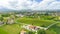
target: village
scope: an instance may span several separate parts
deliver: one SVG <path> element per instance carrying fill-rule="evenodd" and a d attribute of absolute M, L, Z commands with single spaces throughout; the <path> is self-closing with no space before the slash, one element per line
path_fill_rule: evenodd
<path fill-rule="evenodd" d="M 30 18 L 33 18 L 34 19 L 34 18 L 38 18 L 40 20 L 41 19 L 41 16 L 37 15 L 40 14 L 38 12 L 37 13 L 29 13 L 28 15 L 26 12 L 25 14 L 15 14 L 14 13 L 12 14 L 12 13 L 6 14 L 7 16 L 5 16 L 5 14 L 4 15 L 0 14 L 0 27 L 5 25 L 13 25 L 13 24 L 19 24 L 21 26 L 20 28 L 22 29 L 20 31 L 19 34 L 29 34 L 29 33 L 27 33 L 28 31 L 32 31 L 31 33 L 35 32 L 35 34 L 38 34 L 38 32 L 39 30 L 44 30 L 44 31 L 49 30 L 53 25 L 58 24 L 59 22 L 51 23 L 50 25 L 46 26 L 44 24 L 43 26 L 39 26 L 33 23 L 30 24 L 27 24 L 27 23 L 23 23 L 23 21 L 22 22 L 20 21 L 19 23 L 18 22 L 16 22 L 16 19 L 18 21 L 18 19 L 29 18 L 28 21 Z M 60 20 L 60 17 L 56 18 L 55 21 L 59 21 Z M 55 15 L 57 13 L 53 14 L 54 16 L 53 17 L 58 16 L 58 15 Z M 45 13 L 42 13 L 45 14 Z M 33 15 L 33 14 L 35 14 Z M 38 23 L 40 25 L 40 24 Z M 27 31 L 27 30 L 29 30 Z M 50 15 L 50 14 L 49 14 Z M 51 16 L 52 16 L 52 15 Z M 4 17 L 3 16 L 4 16 Z M 58 19 L 58 20 L 57 19 Z M 21 23 L 20 23 L 21 22 Z M 44 27 L 43 27 L 44 26 Z M 41 33 L 42 33 L 42 32 Z"/>

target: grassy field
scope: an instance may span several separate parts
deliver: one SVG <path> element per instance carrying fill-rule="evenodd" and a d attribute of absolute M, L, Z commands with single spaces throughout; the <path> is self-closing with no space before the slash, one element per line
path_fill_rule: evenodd
<path fill-rule="evenodd" d="M 47 26 L 53 23 L 55 23 L 55 21 L 51 20 L 43 20 L 36 18 L 20 18 L 16 20 L 16 22 L 21 23 L 31 24 L 35 25 L 40 26 L 44 25 Z"/>
<path fill-rule="evenodd" d="M 57 33 L 55 34 L 60 34 L 60 25 L 58 24 L 57 24 L 53 26 L 49 29 L 52 30 L 55 32 Z"/>
<path fill-rule="evenodd" d="M 0 29 L 0 34 L 19 34 L 19 33 L 22 28 L 21 29 L 21 24 L 18 23 L 32 24 L 38 26 L 43 26 L 43 24 L 45 28 L 46 27 L 51 24 L 56 22 L 57 21 L 49 20 L 43 20 L 36 18 L 27 18 L 23 17 L 25 18 L 20 18 L 16 19 L 17 24 L 7 25 L 1 26 Z M 53 26 L 46 31 L 47 34 L 60 34 L 60 24 L 57 24 Z"/>
<path fill-rule="evenodd" d="M 0 34 L 18 34 L 19 33 L 21 29 L 20 25 L 16 24 L 12 24 L 14 25 L 7 25 L 0 27 Z"/>

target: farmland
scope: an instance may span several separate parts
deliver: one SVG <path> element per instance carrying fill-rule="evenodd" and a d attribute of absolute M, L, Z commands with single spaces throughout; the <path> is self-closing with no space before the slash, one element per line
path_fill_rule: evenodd
<path fill-rule="evenodd" d="M 24 24 L 30 24 L 30 25 L 33 24 L 35 26 L 45 27 L 45 28 L 52 24 L 58 22 L 58 23 L 52 26 L 48 30 L 45 30 L 45 32 L 46 34 L 60 34 L 60 22 L 59 21 L 60 19 L 59 18 L 60 16 L 49 16 L 49 15 L 46 16 L 46 15 L 38 15 L 35 13 L 34 15 L 26 15 L 21 17 L 21 16 L 18 16 L 18 17 L 15 16 L 16 14 L 10 14 L 7 16 L 7 13 L 6 16 L 3 15 L 3 16 L 1 16 L 1 19 L 3 17 L 3 20 L 0 20 L 5 22 L 3 26 L 0 26 L 0 34 L 19 34 L 21 32 L 22 29 L 25 29 L 20 27 L 21 27 L 23 24 L 20 23 L 24 23 Z M 13 24 L 6 24 L 7 21 L 7 17 L 13 18 L 14 17 L 14 23 Z M 1 14 L 2 15 L 2 14 Z M 9 16 L 10 15 L 10 16 Z M 38 17 L 37 16 L 38 16 Z"/>

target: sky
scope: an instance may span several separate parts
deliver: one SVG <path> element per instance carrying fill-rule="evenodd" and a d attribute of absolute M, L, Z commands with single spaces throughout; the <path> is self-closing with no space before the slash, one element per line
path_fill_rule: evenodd
<path fill-rule="evenodd" d="M 59 10 L 60 8 L 60 0 L 0 0 L 0 9 L 3 7 L 14 10 L 20 10 L 25 9 L 38 10 Z"/>

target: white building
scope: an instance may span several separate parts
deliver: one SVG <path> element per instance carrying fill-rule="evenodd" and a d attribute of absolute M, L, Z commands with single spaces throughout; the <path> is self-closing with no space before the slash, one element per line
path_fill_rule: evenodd
<path fill-rule="evenodd" d="M 24 25 L 23 28 L 24 28 L 31 31 L 36 31 L 40 29 L 39 27 L 31 25 Z"/>
<path fill-rule="evenodd" d="M 26 34 L 26 32 L 27 31 L 23 30 L 19 33 L 22 34 Z"/>
<path fill-rule="evenodd" d="M 24 15 L 20 14 L 15 15 L 18 17 L 24 17 Z"/>
<path fill-rule="evenodd" d="M 9 18 L 8 16 L 7 20 L 7 24 L 11 24 L 15 23 L 13 18 Z"/>
<path fill-rule="evenodd" d="M 4 23 L 5 22 L 0 21 L 0 25 L 1 27 Z"/>

